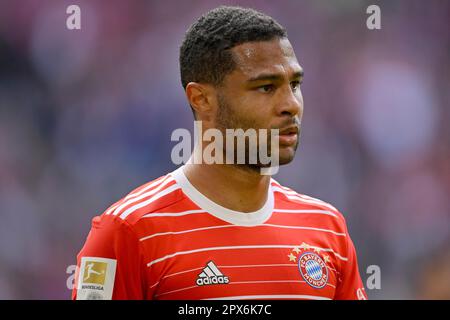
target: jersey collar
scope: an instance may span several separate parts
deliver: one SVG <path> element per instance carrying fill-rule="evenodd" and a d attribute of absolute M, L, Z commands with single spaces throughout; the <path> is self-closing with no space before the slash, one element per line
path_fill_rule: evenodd
<path fill-rule="evenodd" d="M 271 184 L 269 184 L 267 200 L 265 204 L 259 210 L 252 212 L 245 212 L 235 211 L 224 207 L 214 202 L 205 196 L 192 185 L 185 175 L 183 170 L 184 166 L 182 166 L 171 173 L 171 174 L 186 196 L 199 207 L 208 213 L 218 218 L 231 224 L 243 226 L 254 226 L 262 224 L 270 218 L 274 208 L 274 197 Z"/>

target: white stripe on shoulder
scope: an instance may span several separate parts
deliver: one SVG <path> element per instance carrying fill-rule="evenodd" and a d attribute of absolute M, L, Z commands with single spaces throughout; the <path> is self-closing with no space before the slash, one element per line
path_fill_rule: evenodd
<path fill-rule="evenodd" d="M 327 210 L 317 210 L 309 209 L 311 210 L 305 209 L 274 209 L 273 212 L 285 213 L 300 214 L 320 214 L 329 215 L 334 217 L 339 218 L 339 216 L 332 212 Z"/>
<path fill-rule="evenodd" d="M 300 194 L 302 195 L 298 195 L 301 197 L 308 200 L 316 201 L 323 204 L 327 205 L 327 206 L 332 208 L 336 211 L 340 211 L 332 205 L 324 201 L 317 198 L 311 197 L 306 195 Z"/>
<path fill-rule="evenodd" d="M 270 183 L 274 186 L 281 186 L 281 185 L 278 181 L 273 178 L 272 177 Z"/>
<path fill-rule="evenodd" d="M 331 207 L 335 210 L 338 211 L 335 207 L 328 203 L 320 199 L 316 198 L 303 194 L 301 194 L 289 188 L 283 186 L 278 183 L 277 183 L 272 186 L 274 187 L 279 191 L 286 194 L 297 196 L 302 198 L 311 200 L 319 202 L 327 205 Z"/>
<path fill-rule="evenodd" d="M 182 216 L 191 214 L 206 213 L 206 211 L 202 209 L 198 209 L 194 210 L 191 210 L 173 213 L 169 212 L 165 213 L 150 213 L 143 216 L 140 218 L 145 218 L 162 217 L 166 217 L 164 216 L 171 217 Z"/>
<path fill-rule="evenodd" d="M 105 215 L 107 215 L 111 214 L 111 212 L 115 210 L 122 202 L 123 201 L 119 201 L 119 202 L 114 205 L 113 205 L 106 210 Z"/>
<path fill-rule="evenodd" d="M 144 188 L 136 192 L 131 193 L 126 196 L 115 204 L 110 207 L 106 210 L 105 215 L 108 215 L 112 213 L 118 206 L 122 204 L 129 199 L 133 198 L 141 194 L 147 190 L 151 188 L 156 186 L 165 180 L 170 175 L 166 175 L 157 179 L 152 182 L 147 186 Z"/>
<path fill-rule="evenodd" d="M 145 198 L 153 195 L 157 193 L 168 184 L 173 181 L 174 181 L 173 178 L 168 178 L 168 179 L 158 185 L 154 188 L 147 192 L 143 193 L 136 197 L 128 199 L 128 200 L 123 203 L 117 208 L 116 208 L 112 214 L 115 215 L 119 215 L 120 212 L 126 207 Z"/>
<path fill-rule="evenodd" d="M 147 190 L 154 187 L 158 185 L 170 176 L 166 174 L 166 176 L 161 177 L 152 182 L 148 185 L 142 189 L 139 189 L 141 190 L 129 194 L 108 209 L 105 213 L 105 215 L 109 215 L 110 214 L 122 204 L 128 200 L 134 198 L 138 196 Z"/>
<path fill-rule="evenodd" d="M 151 203 L 175 191 L 176 190 L 180 189 L 180 187 L 177 183 L 161 191 L 145 201 L 139 203 L 129 208 L 119 215 L 122 220 L 126 218 L 135 211 L 150 204 Z"/>
<path fill-rule="evenodd" d="M 130 194 L 125 197 L 125 200 L 136 197 L 140 195 L 150 189 L 155 187 L 159 185 L 169 178 L 171 178 L 172 177 L 168 174 L 158 179 L 157 179 L 149 184 L 143 188 L 135 192 Z"/>
<path fill-rule="evenodd" d="M 338 211 L 335 207 L 321 200 L 314 198 L 302 196 L 294 191 L 290 190 L 286 190 L 282 188 L 278 187 L 272 187 L 273 191 L 283 193 L 288 199 L 293 200 L 298 200 L 298 201 L 310 204 L 314 204 L 324 206 L 334 211 Z"/>

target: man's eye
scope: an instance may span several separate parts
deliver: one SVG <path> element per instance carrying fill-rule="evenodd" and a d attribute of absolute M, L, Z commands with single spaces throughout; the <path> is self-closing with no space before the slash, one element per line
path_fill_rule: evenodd
<path fill-rule="evenodd" d="M 299 89 L 301 83 L 299 82 L 301 81 L 293 81 L 292 83 L 291 81 L 291 86 L 293 90 L 295 90 Z"/>
<path fill-rule="evenodd" d="M 257 90 L 263 93 L 267 93 L 271 92 L 274 88 L 274 85 L 270 84 L 266 85 L 265 85 L 257 88 Z"/>

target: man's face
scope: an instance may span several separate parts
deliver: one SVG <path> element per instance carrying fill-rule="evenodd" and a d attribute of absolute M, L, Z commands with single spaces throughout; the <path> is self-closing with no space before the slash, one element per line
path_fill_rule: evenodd
<path fill-rule="evenodd" d="M 250 42 L 239 45 L 231 49 L 235 61 L 237 65 L 234 71 L 226 75 L 221 86 L 217 88 L 217 93 L 219 104 L 215 119 L 216 127 L 220 129 L 270 129 L 280 129 L 279 144 L 279 164 L 286 164 L 293 160 L 298 145 L 300 133 L 300 122 L 303 112 L 303 99 L 300 88 L 303 74 L 303 70 L 296 59 L 293 49 L 287 38 L 268 41 Z"/>

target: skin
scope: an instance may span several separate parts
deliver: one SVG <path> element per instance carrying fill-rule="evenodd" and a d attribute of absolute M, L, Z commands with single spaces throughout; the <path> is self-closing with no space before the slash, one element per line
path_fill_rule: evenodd
<path fill-rule="evenodd" d="M 186 88 L 186 96 L 197 115 L 197 120 L 202 121 L 203 129 L 216 128 L 223 131 L 227 128 L 281 129 L 294 126 L 299 127 L 303 112 L 303 99 L 300 88 L 303 75 L 303 71 L 296 58 L 293 48 L 287 38 L 277 38 L 269 41 L 249 42 L 236 46 L 231 49 L 236 65 L 236 69 L 224 77 L 223 83 L 219 86 L 203 83 L 190 82 Z M 222 206 L 232 210 L 243 212 L 252 212 L 261 208 L 267 200 L 267 193 L 270 182 L 270 176 L 261 175 L 259 170 L 255 170 L 255 166 L 223 164 L 191 164 L 187 163 L 184 170 L 189 181 L 205 196 Z M 280 165 L 289 163 L 293 160 L 298 144 L 299 135 L 291 134 L 289 141 L 280 137 L 279 157 Z M 202 142 L 205 149 L 208 142 Z"/>

